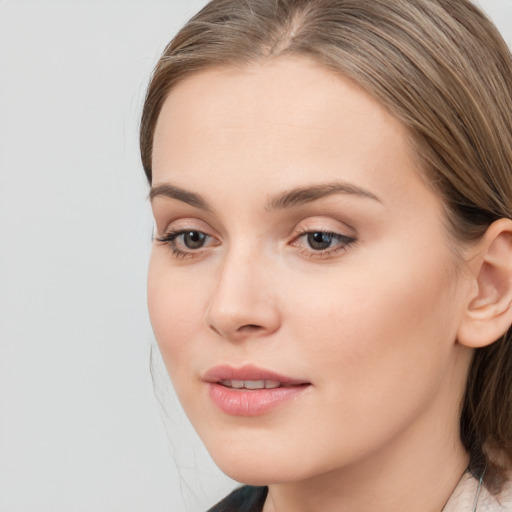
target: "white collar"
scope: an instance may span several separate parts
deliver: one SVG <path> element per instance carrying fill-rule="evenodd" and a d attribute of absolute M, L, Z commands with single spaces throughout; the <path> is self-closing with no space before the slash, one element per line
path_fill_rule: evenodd
<path fill-rule="evenodd" d="M 479 481 L 468 471 L 463 476 L 445 506 L 442 512 L 499 512 L 512 511 L 512 481 L 508 479 L 501 493 L 496 496 L 489 493 L 485 486 L 479 487 Z"/>

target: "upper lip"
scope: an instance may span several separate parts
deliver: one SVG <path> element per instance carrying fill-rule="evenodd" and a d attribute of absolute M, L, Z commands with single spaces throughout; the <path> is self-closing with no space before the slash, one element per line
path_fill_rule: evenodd
<path fill-rule="evenodd" d="M 261 380 L 277 381 L 284 384 L 294 385 L 309 384 L 307 380 L 293 378 L 279 374 L 275 372 L 252 365 L 247 365 L 237 368 L 227 365 L 220 365 L 209 369 L 203 376 L 203 381 L 211 383 L 217 383 L 221 381 L 231 380 L 250 381 L 263 381 Z"/>

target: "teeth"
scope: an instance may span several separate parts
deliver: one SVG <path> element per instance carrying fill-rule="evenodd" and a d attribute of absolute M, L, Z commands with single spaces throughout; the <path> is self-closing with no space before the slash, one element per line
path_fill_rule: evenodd
<path fill-rule="evenodd" d="M 254 390 L 259 389 L 273 389 L 281 386 L 282 385 L 279 381 L 265 380 L 223 380 L 219 383 L 225 386 L 237 389 L 242 389 L 242 388 Z"/>
<path fill-rule="evenodd" d="M 264 389 L 265 387 L 265 381 L 261 380 L 259 381 L 244 381 L 244 387 L 247 389 Z"/>

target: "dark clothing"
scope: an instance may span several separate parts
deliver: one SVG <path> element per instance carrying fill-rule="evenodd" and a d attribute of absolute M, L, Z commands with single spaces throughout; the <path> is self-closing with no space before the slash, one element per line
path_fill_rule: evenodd
<path fill-rule="evenodd" d="M 265 487 L 244 486 L 237 489 L 212 508 L 207 511 L 209 512 L 261 512 L 269 489 Z"/>

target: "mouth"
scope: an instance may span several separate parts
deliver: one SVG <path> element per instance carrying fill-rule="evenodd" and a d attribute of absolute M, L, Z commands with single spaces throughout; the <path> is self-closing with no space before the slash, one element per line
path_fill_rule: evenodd
<path fill-rule="evenodd" d="M 281 382 L 276 380 L 232 380 L 226 379 L 218 382 L 219 384 L 228 388 L 236 389 L 251 390 L 271 389 L 282 388 L 289 388 L 297 386 L 307 385 L 307 383 L 301 384 L 294 384 L 285 382 Z"/>
<path fill-rule="evenodd" d="M 228 366 L 220 366 L 210 369 L 203 377 L 203 381 L 207 384 L 209 397 L 216 406 L 223 412 L 232 416 L 256 416 L 265 414 L 301 396 L 306 389 L 312 387 L 311 382 L 286 376 L 250 365 L 240 368 L 235 368 Z"/>

